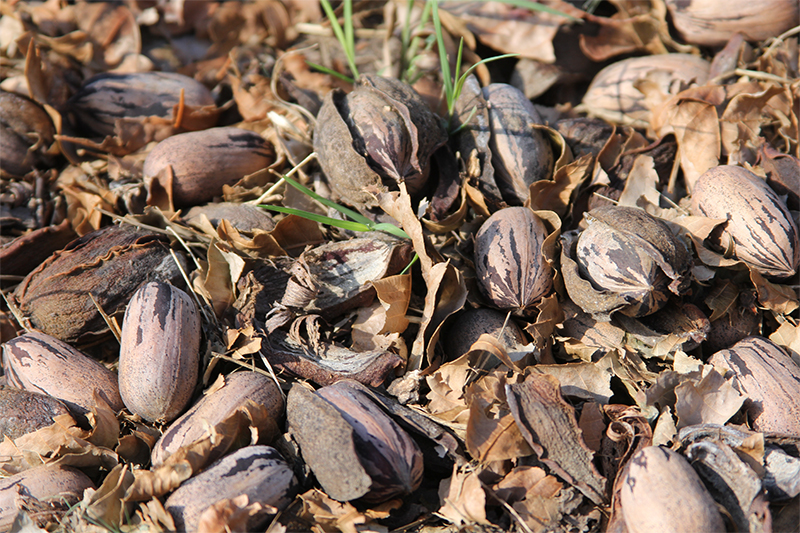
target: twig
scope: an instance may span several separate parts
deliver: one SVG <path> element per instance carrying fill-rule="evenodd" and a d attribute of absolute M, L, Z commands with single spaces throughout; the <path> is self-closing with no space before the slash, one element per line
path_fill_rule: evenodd
<path fill-rule="evenodd" d="M 286 182 L 283 176 L 257 199 L 246 202 L 247 204 L 256 205 L 262 204 L 268 197 L 272 196 L 279 187 Z M 316 152 L 312 152 L 302 161 L 290 170 L 285 176 L 290 177 L 301 169 L 307 162 L 316 157 Z"/>

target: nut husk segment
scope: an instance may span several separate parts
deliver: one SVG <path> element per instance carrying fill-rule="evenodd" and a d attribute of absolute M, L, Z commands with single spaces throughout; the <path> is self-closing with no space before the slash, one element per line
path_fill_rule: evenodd
<path fill-rule="evenodd" d="M 482 225 L 475 238 L 475 266 L 480 288 L 495 307 L 506 310 L 523 310 L 547 294 L 552 286 L 553 271 L 543 254 L 543 244 L 548 235 L 548 231 L 540 218 L 527 207 L 509 207 L 496 212 Z"/>
<path fill-rule="evenodd" d="M 732 244 L 734 256 L 765 275 L 780 279 L 788 278 L 795 274 L 800 264 L 800 244 L 798 230 L 787 207 L 781 199 L 761 178 L 741 167 L 723 165 L 709 169 L 697 179 L 692 192 L 691 212 L 695 215 L 700 215 L 715 219 L 727 219 L 721 235 L 711 243 L 725 250 Z"/>
<path fill-rule="evenodd" d="M 242 448 L 218 461 L 182 484 L 165 502 L 165 508 L 174 518 L 176 527 L 181 531 L 195 531 L 204 511 L 216 503 L 226 499 L 232 499 L 243 494 L 247 494 L 249 504 L 257 503 L 266 507 L 247 519 L 247 531 L 254 531 L 262 527 L 265 520 L 277 510 L 282 510 L 290 503 L 296 489 L 297 481 L 291 468 L 275 449 L 268 446 L 255 445 Z"/>
<path fill-rule="evenodd" d="M 679 454 L 669 449 L 650 445 L 636 453 L 631 459 L 628 465 L 621 491 L 622 511 L 628 531 L 634 533 L 701 531 L 725 531 L 724 523 L 715 502 L 690 464 Z"/>
<path fill-rule="evenodd" d="M 416 194 L 424 188 L 428 178 L 430 159 L 434 152 L 447 141 L 447 135 L 437 116 L 431 112 L 418 94 L 408 85 L 396 79 L 365 75 L 359 78 L 352 92 L 346 95 L 337 89 L 326 96 L 317 118 L 317 129 L 314 136 L 314 148 L 323 171 L 328 178 L 333 195 L 357 207 L 371 207 L 376 205 L 375 198 L 364 190 L 371 188 L 396 190 L 398 181 L 404 181 L 410 194 Z"/>
<path fill-rule="evenodd" d="M 507 84 L 495 83 L 483 88 L 483 94 L 488 103 L 492 134 L 490 145 L 492 152 L 492 164 L 496 172 L 495 179 L 505 201 L 512 205 L 522 205 L 528 198 L 531 183 L 551 177 L 554 165 L 554 157 L 551 145 L 542 130 L 536 129 L 534 125 L 543 124 L 543 120 L 532 104 L 519 89 Z"/>
<path fill-rule="evenodd" d="M 753 428 L 762 432 L 792 435 L 800 437 L 800 368 L 783 349 L 766 338 L 753 336 L 738 342 L 729 349 L 719 351 L 712 356 L 709 362 L 733 379 L 738 389 L 750 398 L 744 403 Z"/>
<path fill-rule="evenodd" d="M 28 275 L 19 285 L 13 294 L 17 306 L 36 329 L 70 343 L 85 342 L 108 332 L 108 327 L 98 310 L 98 306 L 110 315 L 120 312 L 135 290 L 144 282 L 155 279 L 168 280 L 182 279 L 176 264 L 169 252 L 165 237 L 126 225 L 105 227 L 73 241 L 62 250 L 54 254 Z"/>
<path fill-rule="evenodd" d="M 422 481 L 423 469 L 422 455 L 415 441 L 376 405 L 365 391 L 364 386 L 351 380 L 343 380 L 313 392 L 298 384 L 293 386 L 287 398 L 287 418 L 292 434 L 299 444 L 303 457 L 328 495 L 339 501 L 362 499 L 369 502 L 380 502 L 415 491 Z"/>
<path fill-rule="evenodd" d="M 199 370 L 201 326 L 200 316 L 191 297 L 183 291 L 163 282 L 149 282 L 138 289 L 127 307 L 123 323 L 120 342 L 119 377 L 120 394 L 126 406 L 132 412 L 151 422 L 157 421 L 171 421 L 181 413 L 190 400 L 197 384 Z"/>
<path fill-rule="evenodd" d="M 117 375 L 98 362 L 60 340 L 35 330 L 13 339 L 3 345 L 3 369 L 9 384 L 15 387 L 52 396 L 62 401 L 77 414 L 87 413 L 95 404 L 93 396 L 95 393 L 117 413 L 124 408 L 117 384 Z"/>

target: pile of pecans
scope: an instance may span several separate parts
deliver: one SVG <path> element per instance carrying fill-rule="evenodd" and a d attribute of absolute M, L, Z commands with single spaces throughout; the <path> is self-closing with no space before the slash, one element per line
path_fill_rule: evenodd
<path fill-rule="evenodd" d="M 440 99 L 443 82 L 436 49 L 421 47 L 408 63 L 404 24 L 416 37 L 433 33 L 423 5 L 399 0 L 357 8 L 362 74 L 349 83 L 309 65 L 344 70 L 338 46 L 319 6 L 297 2 L 74 2 L 10 3 L 0 13 L 0 259 L 2 371 L 0 382 L 0 531 L 456 531 L 472 527 L 490 531 L 800 531 L 800 176 L 797 2 L 771 0 L 782 20 L 737 0 L 720 16 L 718 1 L 605 2 L 593 14 L 556 0 L 546 3 L 566 15 L 513 10 L 501 2 L 438 5 L 448 37 L 464 37 L 470 61 L 481 47 L 522 55 L 466 76 L 450 113 Z M 518 44 L 540 37 L 551 46 L 511 51 L 496 35 Z M 290 186 L 289 174 L 312 191 Z"/>

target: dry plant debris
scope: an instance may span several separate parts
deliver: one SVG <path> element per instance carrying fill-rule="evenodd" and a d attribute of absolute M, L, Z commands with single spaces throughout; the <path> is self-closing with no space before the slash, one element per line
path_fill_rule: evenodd
<path fill-rule="evenodd" d="M 670 0 L 542 1 L 543 11 L 525 2 L 349 1 L 260 0 L 245 2 L 2 0 L 0 4 L 0 329 L 0 531 L 242 531 L 607 532 L 697 531 L 800 532 L 800 8 L 794 0 Z"/>

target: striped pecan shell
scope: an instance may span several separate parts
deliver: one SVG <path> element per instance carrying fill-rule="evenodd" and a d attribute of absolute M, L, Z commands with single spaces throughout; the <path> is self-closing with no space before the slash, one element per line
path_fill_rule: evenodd
<path fill-rule="evenodd" d="M 509 310 L 523 310 L 538 301 L 551 290 L 553 279 L 553 272 L 543 253 L 544 242 L 548 235 L 544 222 L 530 209 L 523 207 L 509 207 L 496 212 L 482 225 L 475 238 L 475 267 L 480 289 L 493 305 L 500 309 Z"/>
<path fill-rule="evenodd" d="M 649 446 L 636 453 L 627 465 L 620 497 L 625 524 L 629 533 L 650 533 L 654 531 L 725 531 L 724 524 L 716 503 L 691 465 L 683 456 L 669 449 L 657 446 Z"/>
<path fill-rule="evenodd" d="M 148 202 L 152 202 L 158 191 L 154 191 L 155 185 L 168 192 L 175 207 L 191 206 L 205 203 L 222 194 L 224 185 L 233 185 L 244 176 L 266 168 L 275 161 L 275 153 L 271 144 L 255 132 L 233 127 L 220 127 L 201 131 L 178 134 L 161 141 L 147 156 L 143 169 L 145 184 L 148 190 Z M 164 175 L 167 170 L 171 170 L 171 176 Z"/>
<path fill-rule="evenodd" d="M 119 411 L 124 407 L 119 393 L 117 375 L 98 362 L 60 340 L 37 331 L 32 331 L 9 341 L 3 345 L 3 369 L 9 384 L 17 388 L 49 395 L 62 401 L 76 414 L 87 413 L 94 405 L 93 394 L 97 394 L 115 411 Z"/>
<path fill-rule="evenodd" d="M 800 436 L 800 368 L 783 349 L 768 339 L 754 335 L 738 342 L 730 348 L 714 353 L 709 362 L 726 373 L 726 377 L 732 377 L 738 389 L 748 396 L 745 406 L 753 427 L 758 431 Z"/>
<path fill-rule="evenodd" d="M 534 182 L 551 177 L 554 165 L 554 155 L 550 142 L 543 131 L 533 126 L 545 123 L 533 105 L 520 90 L 508 84 L 495 83 L 483 88 L 483 94 L 488 103 L 492 134 L 490 143 L 492 154 L 492 164 L 496 172 L 495 179 L 505 201 L 511 205 L 522 205 L 528 198 L 530 185 Z"/>
<path fill-rule="evenodd" d="M 172 516 L 179 531 L 197 531 L 202 514 L 215 503 L 247 494 L 249 504 L 261 504 L 261 508 L 246 519 L 247 531 L 263 530 L 263 525 L 266 519 L 277 511 L 283 510 L 292 500 L 296 491 L 297 481 L 291 468 L 276 450 L 268 446 L 254 445 L 242 448 L 218 461 L 182 484 L 165 502 L 165 508 Z"/>
<path fill-rule="evenodd" d="M 786 205 L 764 180 L 742 167 L 722 165 L 710 169 L 698 178 L 692 191 L 691 214 L 727 221 L 719 235 L 712 234 L 709 243 L 720 250 L 731 250 L 736 258 L 748 264 L 764 275 L 779 279 L 783 279 L 793 276 L 800 266 L 800 246 L 797 227 Z"/>
<path fill-rule="evenodd" d="M 120 339 L 119 378 L 120 395 L 130 411 L 149 421 L 171 421 L 179 415 L 190 401 L 198 380 L 200 356 L 201 322 L 195 303 L 187 293 L 165 282 L 150 282 L 137 289 L 126 310 Z"/>
<path fill-rule="evenodd" d="M 216 106 L 212 94 L 204 85 L 190 77 L 178 73 L 158 72 L 144 72 L 140 73 L 103 73 L 86 80 L 80 90 L 68 101 L 68 109 L 75 117 L 77 122 L 92 134 L 99 136 L 115 135 L 116 120 L 124 118 L 153 117 L 172 118 L 174 106 L 178 105 L 183 94 L 184 105 L 195 107 Z M 207 118 L 195 124 L 189 123 L 180 123 L 184 128 L 192 130 L 209 128 L 216 124 L 217 114 L 209 114 Z"/>

